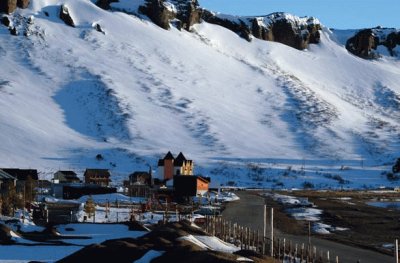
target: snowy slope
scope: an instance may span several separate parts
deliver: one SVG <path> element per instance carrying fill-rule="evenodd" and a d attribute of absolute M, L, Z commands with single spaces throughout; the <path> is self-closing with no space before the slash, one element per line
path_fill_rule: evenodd
<path fill-rule="evenodd" d="M 11 36 L 5 26 L 0 27 L 0 165 L 4 167 L 31 167 L 39 169 L 48 177 L 54 170 L 72 168 L 80 172 L 87 167 L 111 168 L 117 182 L 129 172 L 152 165 L 169 150 L 176 153 L 181 151 L 195 161 L 197 172 L 209 175 L 222 182 L 233 180 L 242 183 L 253 181 L 266 186 L 282 183 L 286 186 L 299 186 L 305 181 L 312 181 L 324 186 L 338 183 L 325 175 L 315 175 L 319 171 L 330 174 L 338 173 L 350 181 L 350 186 L 390 184 L 380 172 L 388 167 L 374 167 L 392 161 L 399 154 L 400 80 L 400 61 L 387 57 L 374 61 L 366 61 L 349 54 L 339 40 L 340 36 L 323 28 L 320 45 L 311 45 L 309 50 L 301 51 L 279 44 L 255 39 L 250 43 L 221 27 L 205 23 L 195 25 L 192 32 L 162 29 L 147 20 L 123 13 L 102 10 L 88 0 L 32 0 L 29 9 L 15 11 L 13 18 L 22 33 L 27 25 L 29 36 Z M 67 4 L 77 28 L 67 27 L 57 16 L 61 2 Z M 299 170 L 295 175 L 287 177 L 284 172 L 289 166 Z M 100 23 L 106 34 L 95 31 L 93 26 Z M 23 17 L 34 16 L 34 22 L 30 26 Z M 353 167 L 353 172 L 338 170 L 343 166 Z M 104 161 L 95 160 L 96 154 L 102 154 Z"/>

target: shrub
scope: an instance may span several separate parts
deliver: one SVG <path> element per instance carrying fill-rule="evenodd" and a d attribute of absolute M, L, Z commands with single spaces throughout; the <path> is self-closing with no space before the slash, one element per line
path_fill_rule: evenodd
<path fill-rule="evenodd" d="M 313 189 L 315 187 L 313 183 L 306 181 L 302 184 L 302 187 L 305 189 Z"/>

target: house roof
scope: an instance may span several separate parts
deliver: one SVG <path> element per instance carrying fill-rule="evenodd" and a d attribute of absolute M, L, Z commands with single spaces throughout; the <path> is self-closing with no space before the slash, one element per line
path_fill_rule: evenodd
<path fill-rule="evenodd" d="M 27 169 L 9 168 L 1 168 L 3 171 L 14 177 L 18 180 L 23 180 L 21 181 L 28 180 L 26 179 L 30 176 L 33 180 L 38 180 L 38 174 L 37 170 L 33 169 Z"/>
<path fill-rule="evenodd" d="M 57 172 L 64 174 L 66 176 L 77 176 L 77 174 L 73 171 L 69 171 L 65 170 L 63 171 L 61 170 Z"/>
<path fill-rule="evenodd" d="M 107 178 L 111 176 L 109 170 L 107 169 L 86 169 L 85 174 L 84 172 L 84 176 L 92 176 L 107 177 Z"/>
<path fill-rule="evenodd" d="M 204 182 L 205 183 L 209 184 L 211 182 L 205 178 L 204 178 L 200 176 L 196 176 L 196 178 Z"/>
<path fill-rule="evenodd" d="M 15 180 L 16 178 L 11 175 L 7 173 L 2 170 L 0 170 L 0 179 L 5 180 Z"/>
<path fill-rule="evenodd" d="M 130 176 L 134 177 L 137 176 L 135 177 L 140 176 L 150 176 L 149 172 L 145 171 L 137 171 L 135 172 L 130 174 Z"/>
<path fill-rule="evenodd" d="M 164 160 L 173 160 L 174 158 L 171 152 L 169 150 L 168 153 L 165 155 Z"/>
<path fill-rule="evenodd" d="M 175 159 L 171 152 L 169 150 L 168 152 L 163 159 L 159 159 L 158 164 L 158 166 L 164 166 L 164 160 L 173 160 Z"/>
<path fill-rule="evenodd" d="M 174 166 L 182 166 L 185 161 L 187 160 L 183 154 L 184 153 L 180 152 L 176 159 L 174 161 Z"/>

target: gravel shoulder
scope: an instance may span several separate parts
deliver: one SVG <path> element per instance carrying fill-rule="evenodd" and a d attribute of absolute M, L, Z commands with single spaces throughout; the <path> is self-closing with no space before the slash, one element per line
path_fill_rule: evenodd
<path fill-rule="evenodd" d="M 312 245 L 317 246 L 318 250 L 322 250 L 323 252 L 330 251 L 331 260 L 338 256 L 340 262 L 357 262 L 374 263 L 378 262 L 383 263 L 390 262 L 394 262 L 394 257 L 368 249 L 365 249 L 355 245 L 349 245 L 352 236 L 347 234 L 347 242 L 342 242 L 340 236 L 331 236 L 335 241 L 328 240 L 326 236 L 323 238 L 312 235 L 311 240 Z M 241 198 L 239 201 L 227 204 L 226 208 L 222 214 L 225 219 L 253 229 L 263 231 L 263 207 L 265 202 L 269 203 L 266 205 L 276 206 L 271 200 L 266 200 L 255 192 L 249 191 L 239 191 L 235 193 Z M 286 238 L 292 241 L 292 243 L 303 243 L 307 244 L 308 240 L 307 232 L 307 228 L 304 223 L 295 220 L 284 213 L 279 207 L 275 207 L 274 212 L 274 224 L 275 238 Z M 268 224 L 267 229 L 270 229 Z"/>

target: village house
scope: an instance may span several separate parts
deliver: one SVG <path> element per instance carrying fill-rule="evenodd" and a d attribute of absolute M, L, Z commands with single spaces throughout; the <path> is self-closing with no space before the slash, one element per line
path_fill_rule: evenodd
<path fill-rule="evenodd" d="M 186 159 L 186 158 L 181 151 L 175 159 L 171 152 L 168 152 L 163 159 L 159 159 L 158 164 L 158 178 L 164 182 L 169 181 L 165 184 L 172 186 L 174 195 L 177 200 L 181 200 L 188 197 L 203 195 L 208 191 L 209 187 L 210 180 L 202 177 L 194 175 L 194 161 Z"/>
<path fill-rule="evenodd" d="M 1 194 L 5 193 L 8 189 L 7 189 L 10 184 L 15 187 L 16 185 L 16 178 L 7 173 L 2 170 L 0 170 L 0 192 Z"/>
<path fill-rule="evenodd" d="M 124 186 L 127 190 L 127 194 L 131 196 L 140 197 L 149 197 L 152 192 L 152 188 L 153 182 L 152 173 L 151 166 L 149 172 L 143 171 L 137 171 L 129 175 L 129 180 L 124 180 Z"/>
<path fill-rule="evenodd" d="M 177 198 L 189 197 L 198 196 L 203 196 L 209 189 L 209 183 L 210 183 L 209 179 L 204 178 L 200 176 L 174 176 L 173 184 L 174 188 L 174 193 Z"/>
<path fill-rule="evenodd" d="M 109 186 L 110 180 L 111 182 L 110 175 L 111 177 L 109 170 L 107 169 L 86 169 L 85 174 L 84 172 L 85 184 L 94 184 L 102 186 Z"/>
<path fill-rule="evenodd" d="M 194 167 L 193 161 L 191 160 L 187 160 L 181 151 L 175 159 L 171 152 L 168 152 L 163 159 L 159 159 L 158 164 L 158 175 L 159 179 L 164 180 L 168 180 L 173 179 L 174 176 L 179 175 L 193 175 Z"/>
<path fill-rule="evenodd" d="M 27 200 L 29 200 L 33 199 L 33 189 L 37 186 L 38 178 L 38 173 L 36 169 L 28 169 L 8 168 L 0 168 L 0 170 L 1 170 L 9 175 L 10 175 L 16 179 L 16 191 L 19 193 L 26 192 L 27 196 L 28 196 Z"/>
<path fill-rule="evenodd" d="M 56 183 L 79 183 L 81 182 L 77 175 L 74 171 L 66 171 L 68 170 L 61 171 L 61 170 L 54 173 L 53 182 Z"/>

